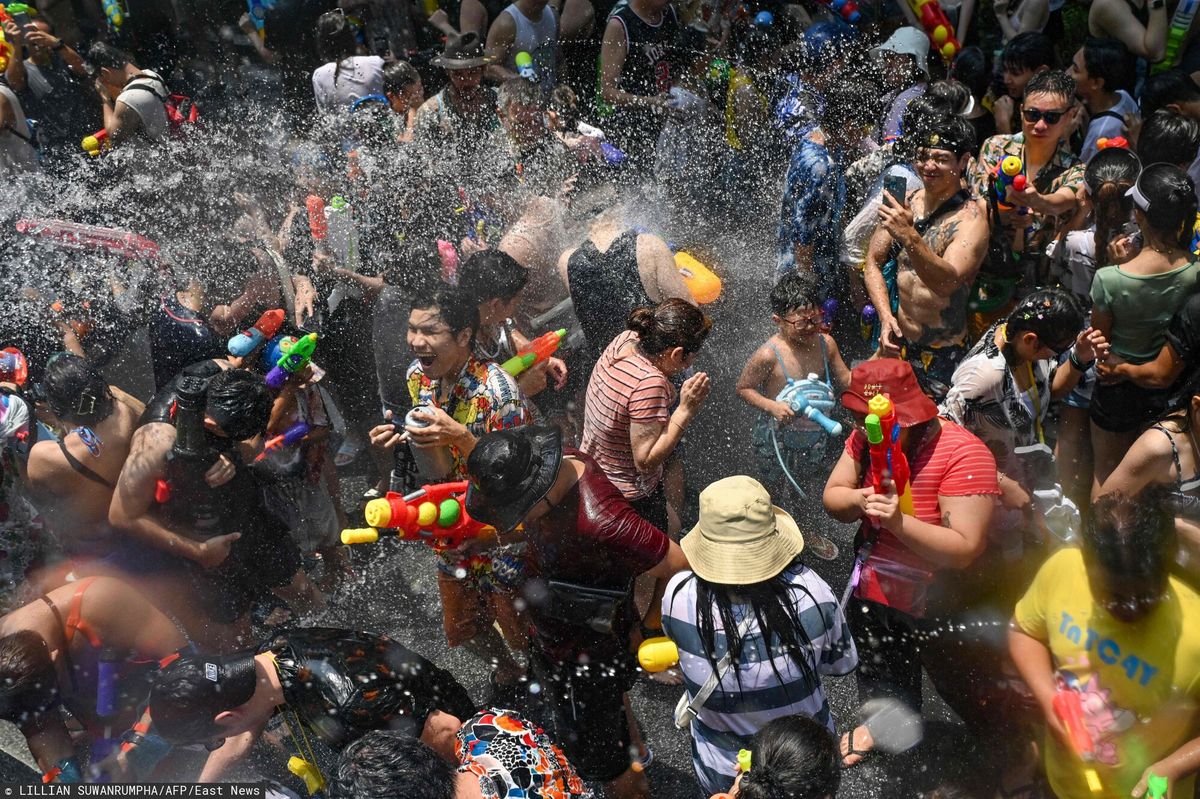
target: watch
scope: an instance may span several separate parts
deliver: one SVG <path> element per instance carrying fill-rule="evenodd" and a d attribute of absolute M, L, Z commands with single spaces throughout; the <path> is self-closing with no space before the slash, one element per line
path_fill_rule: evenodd
<path fill-rule="evenodd" d="M 1165 0 L 1150 0 L 1149 7 L 1152 10 L 1157 10 L 1165 8 Z"/>
<path fill-rule="evenodd" d="M 63 49 L 66 45 L 66 44 L 62 39 L 58 39 L 58 43 L 51 48 L 52 51 L 59 51 Z M 1159 0 L 1160 3 L 1163 0 Z"/>

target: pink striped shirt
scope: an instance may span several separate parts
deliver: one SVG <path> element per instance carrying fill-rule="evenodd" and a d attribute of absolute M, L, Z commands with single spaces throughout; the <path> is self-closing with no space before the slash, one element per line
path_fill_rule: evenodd
<path fill-rule="evenodd" d="M 638 473 L 634 462 L 630 434 L 631 424 L 667 424 L 675 391 L 665 375 L 634 349 L 622 357 L 617 354 L 627 344 L 639 341 L 634 331 L 625 331 L 614 339 L 603 352 L 592 372 L 587 391 L 582 443 L 580 448 L 598 463 L 607 476 L 628 499 L 639 499 L 653 494 L 662 477 L 662 465 L 650 472 Z"/>

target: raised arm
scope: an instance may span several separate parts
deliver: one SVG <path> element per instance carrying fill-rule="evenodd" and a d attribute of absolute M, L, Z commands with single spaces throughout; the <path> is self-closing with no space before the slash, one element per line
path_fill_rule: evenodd
<path fill-rule="evenodd" d="M 515 41 L 516 31 L 515 19 L 508 13 L 501 13 L 492 24 L 488 32 L 485 51 L 487 55 L 492 57 L 493 61 L 486 69 L 486 75 L 488 79 L 497 83 L 501 83 L 518 76 L 506 66 Z"/>
<path fill-rule="evenodd" d="M 927 241 L 914 227 L 912 210 L 896 202 L 888 193 L 884 191 L 884 204 L 880 209 L 881 226 L 887 228 L 908 254 L 910 264 L 921 280 L 942 298 L 949 297 L 974 275 L 986 255 L 988 240 L 988 227 L 986 219 L 976 205 L 969 203 L 963 206 L 963 210 L 952 218 L 934 225 L 931 231 L 935 241 L 947 242 L 942 255 L 936 254 Z"/>

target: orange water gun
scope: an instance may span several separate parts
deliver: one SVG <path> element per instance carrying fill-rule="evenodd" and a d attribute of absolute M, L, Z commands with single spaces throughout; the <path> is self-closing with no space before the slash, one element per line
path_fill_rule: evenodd
<path fill-rule="evenodd" d="M 438 551 L 456 548 L 465 541 L 496 532 L 494 527 L 472 519 L 466 511 L 464 501 L 468 483 L 463 481 L 424 486 L 405 496 L 390 491 L 384 498 L 371 500 L 365 507 L 364 516 L 369 527 L 342 530 L 341 541 L 347 545 L 377 542 L 381 536 L 391 535 L 407 541 L 419 541 Z"/>
<path fill-rule="evenodd" d="M 1052 703 L 1053 712 L 1066 729 L 1069 737 L 1072 750 L 1085 763 L 1093 762 L 1095 755 L 1095 747 L 1093 739 L 1086 727 L 1083 716 L 1082 699 L 1080 693 L 1066 684 L 1060 676 Z M 1091 791 L 1097 794 L 1102 788 L 1098 774 L 1094 768 L 1088 767 L 1084 769 L 1084 775 Z"/>
<path fill-rule="evenodd" d="M 531 367 L 548 359 L 556 352 L 567 333 L 566 329 L 561 329 L 544 334 L 530 342 L 512 357 L 501 364 L 501 368 L 515 378 Z"/>

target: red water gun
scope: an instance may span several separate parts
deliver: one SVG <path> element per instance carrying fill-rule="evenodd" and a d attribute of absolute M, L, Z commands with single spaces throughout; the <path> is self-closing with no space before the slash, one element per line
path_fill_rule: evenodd
<path fill-rule="evenodd" d="M 882 439 L 877 443 L 871 444 L 871 478 L 876 491 L 882 493 L 882 469 L 886 468 L 900 498 L 900 506 L 903 513 L 910 515 L 914 513 L 909 482 L 910 476 L 909 464 L 899 441 L 899 428 L 894 406 L 889 397 L 882 394 L 876 394 L 868 403 L 868 416 L 865 424 L 874 426 L 871 417 L 875 416 Z M 886 460 L 883 458 L 886 447 Z"/>
<path fill-rule="evenodd" d="M 159 257 L 159 248 L 156 243 L 135 233 L 117 229 L 77 223 L 55 219 L 20 219 L 14 224 L 18 233 L 51 240 L 57 244 L 71 249 L 84 250 L 104 249 L 111 253 L 130 259 L 147 260 L 157 262 Z"/>
<path fill-rule="evenodd" d="M 545 334 L 530 342 L 513 356 L 502 364 L 501 368 L 515 378 L 531 367 L 548 359 L 556 352 L 567 333 L 566 329 L 560 329 Z"/>
<path fill-rule="evenodd" d="M 325 213 L 325 200 L 317 195 L 309 195 L 306 199 L 306 207 L 311 236 L 316 242 L 324 241 L 328 235 L 328 223 Z"/>
<path fill-rule="evenodd" d="M 1084 723 L 1081 694 L 1067 685 L 1060 677 L 1053 701 L 1054 713 L 1067 730 L 1072 748 L 1083 761 L 1091 761 L 1094 757 L 1094 743 Z"/>
<path fill-rule="evenodd" d="M 269 340 L 275 336 L 285 321 L 285 312 L 281 309 L 272 309 L 264 312 L 254 325 L 230 338 L 227 344 L 227 350 L 233 356 L 244 357 L 265 341 Z"/>
<path fill-rule="evenodd" d="M 342 543 L 347 545 L 377 542 L 382 535 L 393 535 L 403 540 L 421 542 L 439 551 L 456 548 L 466 541 L 495 531 L 494 527 L 472 519 L 466 512 L 464 501 L 468 483 L 463 481 L 424 486 L 405 496 L 390 491 L 384 498 L 371 500 L 365 507 L 364 516 L 369 527 L 343 530 L 341 536 Z"/>
<path fill-rule="evenodd" d="M 263 451 L 256 456 L 255 462 L 262 462 L 270 453 L 280 449 L 292 447 L 298 444 L 310 431 L 309 425 L 302 421 L 293 425 L 283 433 L 267 440 L 263 447 Z"/>
<path fill-rule="evenodd" d="M 861 17 L 857 3 L 853 0 L 819 0 L 817 1 L 839 14 L 847 23 L 855 23 L 859 21 Z"/>
<path fill-rule="evenodd" d="M 949 64 L 962 48 L 955 36 L 955 30 L 937 0 L 906 0 L 929 38 L 935 50 L 940 53 L 944 60 Z"/>
<path fill-rule="evenodd" d="M 1096 140 L 1096 146 L 1098 150 L 1114 147 L 1125 149 L 1130 149 L 1129 141 L 1124 136 L 1118 136 L 1114 137 L 1101 137 Z"/>

